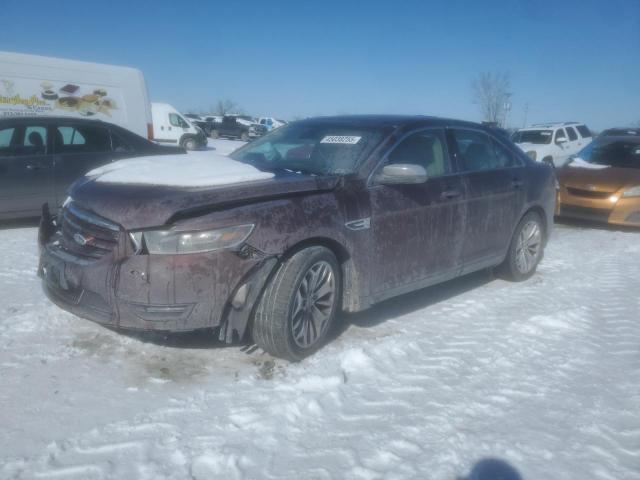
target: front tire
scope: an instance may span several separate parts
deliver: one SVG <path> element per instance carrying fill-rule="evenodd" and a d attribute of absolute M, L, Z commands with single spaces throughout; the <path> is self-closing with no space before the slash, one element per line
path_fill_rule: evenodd
<path fill-rule="evenodd" d="M 540 215 L 535 212 L 529 212 L 522 218 L 515 231 L 506 257 L 504 261 L 498 268 L 499 273 L 508 279 L 514 281 L 523 281 L 529 278 L 535 273 L 537 266 L 543 257 L 544 249 L 544 227 Z"/>
<path fill-rule="evenodd" d="M 339 264 L 334 254 L 325 247 L 313 246 L 299 251 L 283 262 L 268 283 L 254 314 L 252 330 L 252 336 L 255 343 L 271 355 L 291 361 L 298 361 L 312 354 L 323 345 L 332 326 L 338 309 L 341 295 L 341 280 Z"/>
<path fill-rule="evenodd" d="M 246 142 L 249 140 L 249 136 L 247 132 L 243 132 L 240 137 L 240 140 Z"/>
<path fill-rule="evenodd" d="M 185 149 L 191 151 L 196 150 L 197 146 L 196 140 L 191 137 L 189 137 L 184 140 L 183 140 L 182 144 Z"/>
<path fill-rule="evenodd" d="M 210 137 L 213 139 L 218 139 L 220 135 L 217 129 L 213 129 L 210 134 Z"/>

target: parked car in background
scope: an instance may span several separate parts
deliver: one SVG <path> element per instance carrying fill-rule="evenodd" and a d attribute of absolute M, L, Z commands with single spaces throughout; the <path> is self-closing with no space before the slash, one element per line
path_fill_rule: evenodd
<path fill-rule="evenodd" d="M 640 128 L 635 128 L 631 127 L 629 128 L 613 128 L 607 129 L 600 133 L 598 137 L 617 136 L 615 137 L 625 136 L 640 137 Z"/>
<path fill-rule="evenodd" d="M 285 125 L 289 122 L 271 117 L 261 117 L 257 120 L 259 124 L 265 126 L 267 131 L 270 131 Z"/>
<path fill-rule="evenodd" d="M 153 139 L 151 109 L 142 72 L 133 68 L 6 52 L 0 52 L 0 117 L 14 116 L 63 116 L 98 119 L 118 125 L 148 139 Z"/>
<path fill-rule="evenodd" d="M 188 150 L 195 150 L 207 144 L 207 138 L 203 130 L 194 125 L 183 116 L 171 105 L 164 103 L 152 103 L 152 111 L 154 138 L 157 143 L 168 145 L 177 145 Z"/>
<path fill-rule="evenodd" d="M 560 186 L 557 215 L 565 217 L 571 217 L 614 224 L 640 227 L 640 135 L 633 136 L 626 135 L 599 137 L 570 160 L 568 164 L 556 172 Z"/>
<path fill-rule="evenodd" d="M 45 117 L 12 117 L 0 119 L 0 220 L 39 216 L 43 203 L 48 203 L 54 214 L 67 196 L 66 190 L 77 179 L 92 169 L 116 160 L 133 156 L 184 153 L 183 149 L 175 147 L 162 147 L 119 126 L 95 120 L 49 116 Z"/>
<path fill-rule="evenodd" d="M 115 177 L 107 168 L 75 184 L 59 225 L 44 223 L 41 229 L 41 261 L 39 270 L 46 294 L 62 308 L 105 325 L 131 329 L 177 331 L 216 327 L 222 340 L 229 342 L 251 337 L 256 344 L 273 355 L 296 361 L 314 352 L 323 344 L 339 310 L 358 312 L 385 299 L 492 266 L 516 281 L 533 276 L 554 223 L 555 177 L 550 166 L 534 162 L 507 139 L 476 123 L 415 116 L 346 116 L 309 119 L 286 125 L 214 162 L 187 164 L 168 162 L 166 168 L 143 177 L 130 165 L 115 170 Z"/>
<path fill-rule="evenodd" d="M 227 115 L 222 118 L 222 121 L 212 124 L 210 137 L 215 138 L 222 137 L 247 141 L 254 138 L 262 136 L 266 132 L 266 128 L 241 117 L 232 115 Z"/>
<path fill-rule="evenodd" d="M 512 140 L 535 161 L 544 162 L 559 167 L 563 165 L 571 155 L 575 154 L 592 141 L 592 134 L 586 125 L 576 122 L 566 122 L 553 124 L 536 124 L 526 128 L 517 130 L 512 136 Z"/>

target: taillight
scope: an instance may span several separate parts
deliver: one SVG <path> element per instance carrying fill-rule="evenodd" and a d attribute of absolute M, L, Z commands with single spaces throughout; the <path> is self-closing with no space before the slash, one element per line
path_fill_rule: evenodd
<path fill-rule="evenodd" d="M 149 140 L 153 140 L 154 138 L 153 124 L 147 124 L 147 135 Z"/>

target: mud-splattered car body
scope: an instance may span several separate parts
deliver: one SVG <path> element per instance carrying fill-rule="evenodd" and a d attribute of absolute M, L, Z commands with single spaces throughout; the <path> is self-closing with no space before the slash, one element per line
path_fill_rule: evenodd
<path fill-rule="evenodd" d="M 244 338 L 257 298 L 281 261 L 305 245 L 321 245 L 330 249 L 342 265 L 342 309 L 351 312 L 362 310 L 381 300 L 500 263 L 505 258 L 514 229 L 524 214 L 534 209 L 544 219 L 546 237 L 552 227 L 555 191 L 552 169 L 532 161 L 507 140 L 474 123 L 428 117 L 388 116 L 347 116 L 304 120 L 296 124 L 355 126 L 377 129 L 380 139 L 347 175 L 284 174 L 255 182 L 196 190 L 171 187 L 101 184 L 88 177 L 76 183 L 70 193 L 72 200 L 57 219 L 50 219 L 45 210 L 40 233 L 41 255 L 40 270 L 45 291 L 56 304 L 78 315 L 109 326 L 133 329 L 180 331 L 219 326 L 220 338 L 228 341 Z M 420 184 L 395 185 L 379 183 L 376 176 L 396 147 L 415 132 L 436 131 L 443 141 L 447 171 Z M 163 227 L 186 232 L 245 224 L 254 225 L 252 232 L 240 245 L 211 252 L 168 255 L 144 254 L 132 240 L 130 232 Z M 473 131 L 498 144 L 512 157 L 513 166 L 481 171 L 462 171 L 459 148 L 451 136 L 452 128 Z"/>

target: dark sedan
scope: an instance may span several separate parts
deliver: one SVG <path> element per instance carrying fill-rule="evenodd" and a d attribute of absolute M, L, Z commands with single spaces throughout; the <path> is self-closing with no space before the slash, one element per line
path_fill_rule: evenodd
<path fill-rule="evenodd" d="M 71 198 L 57 223 L 42 222 L 40 272 L 47 295 L 62 308 L 105 325 L 130 329 L 183 331 L 213 326 L 227 342 L 248 338 L 273 355 L 297 361 L 321 347 L 338 311 L 361 311 L 385 299 L 493 266 L 512 280 L 524 280 L 534 274 L 553 225 L 555 178 L 550 166 L 534 162 L 504 136 L 475 123 L 426 117 L 400 116 L 349 116 L 307 119 L 284 126 L 232 153 L 211 175 L 211 186 L 180 184 L 179 171 L 161 186 L 160 179 L 129 175 L 125 168 L 83 179 L 72 187 Z M 193 176 L 187 171 L 183 177 L 193 183 Z M 232 179 L 225 186 L 222 177 Z"/>
<path fill-rule="evenodd" d="M 0 119 L 0 220 L 23 218 L 40 215 L 42 204 L 47 203 L 54 209 L 62 204 L 67 196 L 66 191 L 73 182 L 91 169 L 115 160 L 133 156 L 184 153 L 182 148 L 160 146 L 121 127 L 99 121 L 65 117 L 40 117 L 9 117 Z"/>

